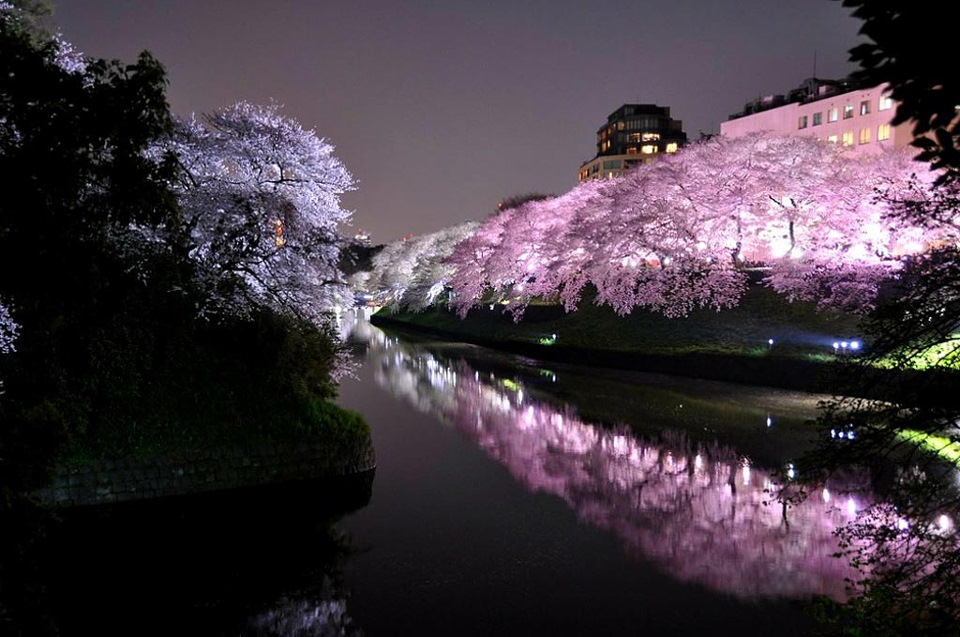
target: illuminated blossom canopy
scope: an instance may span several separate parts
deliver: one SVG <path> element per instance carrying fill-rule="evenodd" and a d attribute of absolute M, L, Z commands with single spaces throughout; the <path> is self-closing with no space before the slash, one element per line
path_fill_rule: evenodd
<path fill-rule="evenodd" d="M 854 156 L 827 142 L 807 137 L 763 134 L 732 139 L 720 137 L 690 145 L 683 151 L 640 166 L 617 180 L 584 183 L 558 198 L 526 203 L 485 220 L 473 235 L 457 245 L 446 262 L 453 266 L 453 305 L 462 316 L 481 299 L 505 300 L 518 318 L 533 297 L 558 299 L 569 312 L 577 307 L 587 284 L 596 288 L 596 303 L 609 305 L 623 315 L 639 307 L 680 317 L 701 306 L 719 310 L 736 305 L 746 290 L 750 270 L 761 273 L 764 282 L 791 300 L 810 300 L 829 307 L 859 311 L 870 310 L 883 281 L 896 277 L 905 256 L 958 240 L 952 228 L 934 231 L 890 217 L 891 201 L 928 197 L 935 174 L 918 168 L 910 153 L 893 151 L 866 157 Z"/>
<path fill-rule="evenodd" d="M 340 208 L 340 194 L 353 189 L 353 178 L 333 152 L 333 145 L 279 112 L 278 105 L 264 106 L 241 102 L 198 120 L 180 122 L 167 148 L 175 154 L 183 169 L 176 190 L 189 234 L 189 254 L 196 263 L 216 309 L 240 314 L 261 304 L 285 313 L 293 313 L 319 324 L 338 305 L 348 303 L 348 288 L 339 268 L 339 225 L 349 219 L 349 212 Z"/>
<path fill-rule="evenodd" d="M 468 237 L 480 226 L 478 222 L 467 222 L 429 234 L 416 236 L 388 244 L 372 258 L 373 269 L 363 275 L 363 280 L 354 280 L 355 285 L 371 290 L 377 290 L 386 295 L 383 303 L 416 311 L 424 309 L 436 301 L 439 295 L 444 292 L 454 268 L 443 261 L 452 253 L 454 246 Z"/>

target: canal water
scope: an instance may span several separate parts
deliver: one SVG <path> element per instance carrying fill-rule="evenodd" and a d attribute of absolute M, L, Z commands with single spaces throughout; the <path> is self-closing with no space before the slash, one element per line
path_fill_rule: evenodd
<path fill-rule="evenodd" d="M 378 329 L 362 317 L 343 324 L 356 355 L 357 377 L 342 381 L 338 403 L 361 413 L 371 426 L 377 457 L 377 472 L 365 480 L 307 483 L 68 512 L 61 521 L 42 520 L 9 542 L 0 558 L 0 634 L 121 635 L 393 636 L 398 635 L 812 635 L 809 601 L 818 596 L 844 599 L 844 564 L 830 555 L 837 547 L 831 531 L 856 511 L 859 501 L 844 492 L 847 485 L 828 485 L 787 511 L 772 500 L 771 489 L 789 480 L 792 463 L 809 443 L 819 396 L 663 376 L 539 362 L 469 345 L 418 339 Z"/>
<path fill-rule="evenodd" d="M 362 413 L 371 425 L 378 462 L 370 503 L 339 524 L 360 549 L 345 565 L 344 580 L 350 618 L 368 635 L 809 635 L 814 631 L 807 604 L 816 596 L 844 599 L 845 566 L 831 554 L 837 549 L 832 530 L 856 510 L 857 500 L 827 487 L 785 513 L 770 492 L 795 470 L 791 461 L 808 445 L 819 396 L 735 385 L 539 362 L 468 345 L 421 340 L 382 330 L 362 320 L 350 328 L 361 365 L 356 379 L 342 383 L 339 404 Z"/>

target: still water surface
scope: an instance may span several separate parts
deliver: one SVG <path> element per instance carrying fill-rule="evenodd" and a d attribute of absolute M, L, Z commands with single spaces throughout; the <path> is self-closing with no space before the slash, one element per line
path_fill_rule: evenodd
<path fill-rule="evenodd" d="M 836 547 L 831 531 L 859 506 L 838 484 L 818 492 L 784 516 L 765 490 L 810 441 L 807 421 L 815 416 L 818 396 L 661 376 L 561 365 L 543 366 L 534 361 L 463 344 L 422 341 L 387 333 L 362 320 L 345 326 L 357 353 L 358 378 L 342 382 L 339 404 L 362 413 L 371 426 L 378 462 L 372 482 L 308 483 L 69 512 L 62 523 L 46 525 L 47 539 L 25 541 L 41 548 L 6 569 L 0 597 L 0 634 L 10 626 L 10 616 L 31 617 L 30 628 L 9 634 L 111 635 L 379 636 L 410 635 L 811 635 L 814 627 L 804 607 L 817 594 L 843 599 L 844 564 L 829 556 Z"/>
<path fill-rule="evenodd" d="M 816 416 L 816 396 L 684 379 L 565 366 L 544 367 L 533 361 L 461 344 L 418 342 L 359 322 L 351 333 L 364 355 L 358 379 L 342 384 L 340 403 L 363 414 L 372 427 L 379 462 L 370 503 L 340 524 L 363 550 L 344 567 L 350 617 L 369 635 L 810 635 L 813 627 L 803 604 L 817 594 L 843 599 L 844 564 L 830 556 L 837 546 L 831 532 L 857 505 L 839 492 L 818 492 L 786 516 L 765 491 L 809 441 L 807 420 Z"/>

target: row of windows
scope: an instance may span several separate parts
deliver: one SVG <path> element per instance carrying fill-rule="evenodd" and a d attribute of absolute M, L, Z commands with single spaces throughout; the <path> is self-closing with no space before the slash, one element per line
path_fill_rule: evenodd
<path fill-rule="evenodd" d="M 661 133 L 656 132 L 644 131 L 645 132 L 625 133 L 619 133 L 615 135 L 608 135 L 604 134 L 600 136 L 601 145 L 601 149 L 609 148 L 611 144 L 615 141 L 619 143 L 658 141 L 661 139 Z"/>
<path fill-rule="evenodd" d="M 846 131 L 839 135 L 831 135 L 827 137 L 827 141 L 834 143 L 842 142 L 842 146 L 852 146 L 854 143 L 854 131 Z M 882 124 L 877 127 L 877 141 L 884 141 L 889 139 L 890 135 L 890 124 Z M 858 144 L 865 144 L 871 141 L 872 128 L 860 128 L 858 135 Z"/>
<path fill-rule="evenodd" d="M 654 154 L 659 152 L 659 148 L 657 144 L 644 144 L 639 146 L 628 146 L 625 151 L 626 154 L 634 154 L 638 153 L 647 154 Z M 664 148 L 665 152 L 671 153 L 677 151 L 678 147 L 678 142 L 667 142 Z M 600 152 L 607 152 L 611 147 L 611 141 L 608 140 L 600 144 Z M 659 139 L 659 135 L 654 137 L 643 139 L 643 141 L 655 141 Z M 631 141 L 640 141 L 639 137 L 638 139 Z"/>
<path fill-rule="evenodd" d="M 891 109 L 893 105 L 892 99 L 888 95 L 879 97 L 878 110 L 882 111 Z M 826 111 L 828 123 L 837 122 L 839 117 L 839 107 L 834 107 Z M 864 116 L 870 114 L 871 104 L 869 100 L 860 101 L 859 108 L 859 115 Z M 854 117 L 855 110 L 853 104 L 846 104 L 843 108 L 843 119 L 850 119 Z M 812 125 L 817 126 L 822 124 L 823 111 L 812 114 Z M 808 127 L 808 115 L 801 115 L 798 119 L 798 129 L 803 129 Z"/>
<path fill-rule="evenodd" d="M 664 118 L 653 116 L 643 117 L 617 121 L 615 125 L 611 125 L 599 133 L 600 141 L 612 136 L 615 131 L 638 131 L 646 129 L 665 130 Z"/>
<path fill-rule="evenodd" d="M 649 161 L 646 159 L 634 159 L 618 160 L 608 160 L 598 161 L 586 168 L 581 169 L 579 173 L 579 179 L 582 181 L 600 172 L 602 167 L 603 171 L 618 170 L 628 168 L 640 161 Z M 638 147 L 630 147 L 626 149 L 626 154 L 631 155 L 653 155 L 659 152 L 658 146 L 653 144 L 649 144 Z M 668 153 L 676 153 L 679 147 L 677 142 L 670 142 L 665 145 L 664 151 Z"/>

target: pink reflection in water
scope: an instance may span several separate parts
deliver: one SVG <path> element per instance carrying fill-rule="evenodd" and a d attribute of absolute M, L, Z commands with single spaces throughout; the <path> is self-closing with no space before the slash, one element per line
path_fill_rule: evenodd
<path fill-rule="evenodd" d="M 463 364 L 455 370 L 424 353 L 411 358 L 379 332 L 372 335 L 382 356 L 377 380 L 424 411 L 450 423 L 499 462 L 528 488 L 562 497 L 586 523 L 615 533 L 632 555 L 654 562 L 676 579 L 693 582 L 743 598 L 801 598 L 823 594 L 842 601 L 847 597 L 843 578 L 855 575 L 844 560 L 832 557 L 839 547 L 833 530 L 849 520 L 852 498 L 822 491 L 790 507 L 786 524 L 780 507 L 765 490 L 773 486 L 773 477 L 727 448 L 697 448 L 681 437 L 655 444 L 584 422 L 574 414 L 531 401 L 515 383 L 477 372 Z"/>

